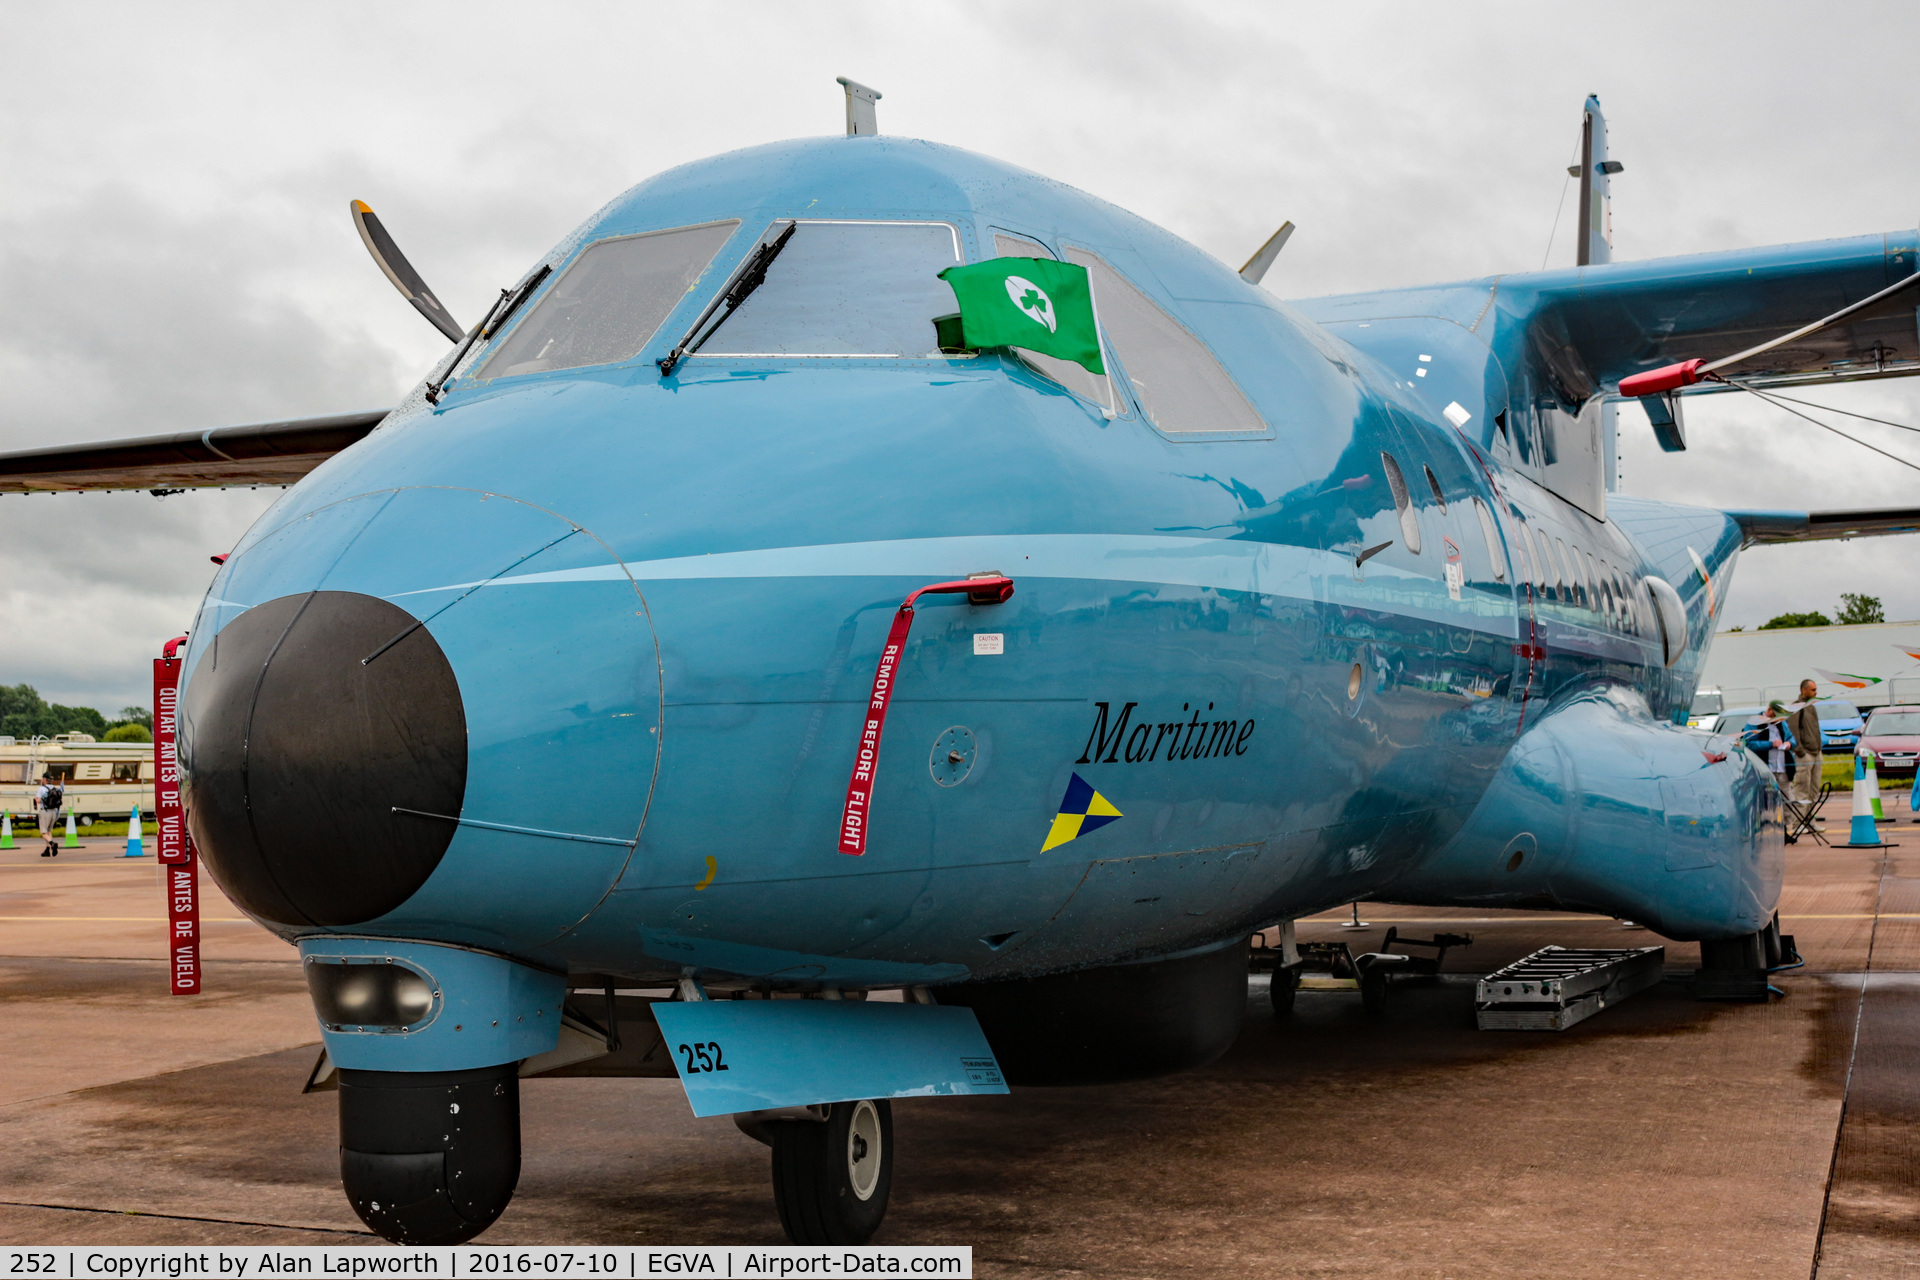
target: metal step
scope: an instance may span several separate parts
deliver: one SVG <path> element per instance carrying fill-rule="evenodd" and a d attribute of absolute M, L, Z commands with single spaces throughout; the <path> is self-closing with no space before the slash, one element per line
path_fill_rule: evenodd
<path fill-rule="evenodd" d="M 1629 949 L 1564 948 L 1550 945 L 1481 979 L 1476 986 L 1476 1019 L 1480 1030 L 1565 1030 L 1601 1010 L 1659 982 L 1663 976 L 1664 946 Z"/>

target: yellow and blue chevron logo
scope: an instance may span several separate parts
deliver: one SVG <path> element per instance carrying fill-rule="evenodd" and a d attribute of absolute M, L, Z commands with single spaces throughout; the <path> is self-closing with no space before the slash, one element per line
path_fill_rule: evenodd
<path fill-rule="evenodd" d="M 1118 819 L 1124 815 L 1075 772 L 1070 782 L 1041 851 L 1045 852 L 1076 839 Z"/>

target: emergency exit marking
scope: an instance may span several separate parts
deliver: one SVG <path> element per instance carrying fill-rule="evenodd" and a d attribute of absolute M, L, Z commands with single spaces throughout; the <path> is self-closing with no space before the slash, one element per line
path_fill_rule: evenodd
<path fill-rule="evenodd" d="M 1004 637 L 1002 633 L 974 633 L 973 638 L 973 651 L 974 655 L 998 655 L 1004 653 Z"/>

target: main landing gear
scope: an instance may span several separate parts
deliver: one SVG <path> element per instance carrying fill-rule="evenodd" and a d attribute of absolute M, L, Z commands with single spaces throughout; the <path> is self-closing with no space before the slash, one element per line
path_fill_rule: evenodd
<path fill-rule="evenodd" d="M 860 1245 L 871 1239 L 884 1218 L 890 1193 L 893 1164 L 893 1132 L 890 1103 L 886 1100 L 862 1100 L 735 1117 L 742 1131 L 770 1146 L 775 1205 L 788 1238 L 799 1245 Z"/>

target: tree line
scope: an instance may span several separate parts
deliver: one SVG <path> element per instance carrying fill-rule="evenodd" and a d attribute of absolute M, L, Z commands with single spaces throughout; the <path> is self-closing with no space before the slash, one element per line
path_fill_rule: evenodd
<path fill-rule="evenodd" d="M 1883 603 L 1879 597 L 1855 593 L 1841 593 L 1839 607 L 1832 618 L 1819 610 L 1804 612 L 1790 612 L 1779 615 L 1756 628 L 1760 630 L 1839 625 L 1856 625 L 1881 623 L 1885 621 Z"/>
<path fill-rule="evenodd" d="M 37 736 L 51 737 L 74 732 L 86 733 L 105 741 L 151 741 L 152 717 L 148 708 L 136 706 L 123 707 L 116 718 L 110 718 L 95 708 L 48 703 L 33 686 L 24 683 L 13 686 L 0 685 L 0 735 L 10 735 L 23 742 Z"/>

